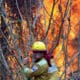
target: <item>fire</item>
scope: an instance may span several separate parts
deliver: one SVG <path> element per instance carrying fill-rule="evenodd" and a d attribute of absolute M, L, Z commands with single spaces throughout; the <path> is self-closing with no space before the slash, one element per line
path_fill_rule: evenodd
<path fill-rule="evenodd" d="M 17 64 L 17 62 L 15 58 L 16 57 L 13 57 L 9 55 L 7 58 L 9 62 L 9 64 L 10 64 L 12 69 L 16 69 L 15 68 Z"/>
<path fill-rule="evenodd" d="M 77 51 L 76 48 L 77 48 L 76 41 L 74 42 L 75 39 L 78 37 L 77 35 L 78 35 L 78 30 L 80 29 L 76 26 L 78 22 L 78 17 L 80 17 L 79 14 L 80 14 L 80 5 L 79 5 L 80 1 L 78 0 L 78 1 L 73 0 L 73 2 L 72 2 L 72 13 L 71 13 L 71 30 L 70 30 L 69 36 L 68 38 L 70 43 L 68 44 L 68 56 L 70 56 L 69 59 L 71 59 L 72 56 L 76 53 L 77 53 Z M 59 58 L 57 58 L 57 60 L 56 60 L 57 62 L 56 62 L 57 66 L 61 66 L 61 65 L 64 65 L 64 53 L 62 52 L 60 54 L 62 55 L 59 56 Z M 45 4 L 47 10 L 50 13 L 51 12 L 52 4 L 53 1 L 52 0 L 44 0 L 44 4 Z M 57 55 L 60 51 L 62 49 L 62 43 L 58 45 L 53 54 L 54 55 L 54 59 L 56 55 Z M 55 7 L 55 10 L 54 10 L 54 19 L 57 20 L 57 18 L 59 19 L 59 16 L 58 16 L 59 15 L 58 7 Z M 77 70 L 77 59 L 75 61 L 73 61 L 74 67 L 72 69 L 73 69 L 73 71 L 76 71 Z M 62 5 L 63 5 L 63 12 L 66 9 L 64 7 L 65 7 L 65 1 L 64 0 Z M 49 48 L 51 48 L 51 44 L 49 45 Z M 47 18 L 49 20 L 49 16 L 47 16 Z M 72 45 L 74 43 L 75 45 L 74 46 Z M 63 68 L 60 70 L 63 71 Z M 50 36 L 51 34 L 49 36 L 51 38 L 52 36 Z M 76 47 L 74 48 L 74 46 L 76 45 Z M 58 33 L 56 32 L 56 33 Z M 57 16 L 58 16 L 58 17 Z M 60 21 L 59 21 L 60 22 Z M 51 39 L 50 39 L 51 40 Z"/>
<path fill-rule="evenodd" d="M 76 54 L 78 50 L 77 51 L 78 45 L 79 44 L 75 42 L 78 41 L 75 39 L 79 36 L 78 35 L 79 28 L 76 26 L 78 22 L 78 18 L 80 17 L 80 0 L 73 0 L 72 4 L 71 17 L 70 16 L 71 24 L 71 28 L 68 39 L 69 40 L 68 43 L 68 48 L 67 50 L 68 54 L 67 52 L 68 56 L 68 60 L 70 60 L 73 56 L 74 55 Z M 44 6 L 45 7 L 41 8 L 40 13 L 40 21 L 39 19 L 38 24 L 35 24 L 39 27 L 37 28 L 35 28 L 35 32 L 39 32 L 40 34 L 39 33 L 38 38 L 39 40 L 44 33 L 45 35 L 45 30 L 43 29 L 47 29 L 47 27 L 49 23 L 50 14 L 51 14 L 53 0 L 44 0 Z M 55 40 L 55 35 L 56 37 L 59 31 L 59 26 L 57 26 L 57 24 L 60 25 L 61 21 L 60 23 L 60 15 L 58 7 L 58 4 L 56 4 L 54 10 L 52 18 L 53 17 L 51 24 L 51 30 L 49 30 L 48 39 L 49 40 L 48 45 L 48 49 L 49 51 L 52 45 L 53 44 L 49 42 L 53 41 L 54 38 Z M 55 62 L 58 68 L 59 67 L 60 69 L 60 73 L 58 74 L 62 75 L 61 74 L 64 69 L 64 55 L 65 57 L 64 53 L 65 54 L 62 49 L 62 43 L 61 38 L 58 46 L 57 46 L 53 53 Z M 29 29 L 26 28 L 28 28 L 27 25 L 26 20 L 25 20 L 21 23 L 23 32 L 22 32 L 23 34 L 22 35 L 24 43 L 27 44 L 26 41 L 27 43 L 26 36 L 28 32 L 28 34 L 27 38 L 29 35 Z M 69 65 L 74 67 L 72 67 L 72 70 L 75 71 L 77 70 L 77 65 L 78 59 L 75 59 L 72 64 L 73 65 Z M 63 0 L 62 5 L 63 14 L 65 9 L 66 0 Z M 10 9 L 6 3 L 5 5 L 7 13 L 7 15 L 10 15 L 8 14 L 13 15 L 8 12 L 9 9 L 10 11 Z M 43 24 L 45 24 L 44 15 L 44 10 L 46 11 L 45 13 L 46 21 L 46 25 Z M 53 34 L 54 33 L 55 33 L 53 37 L 51 33 L 51 31 L 53 31 L 54 30 Z M 9 62 L 10 61 L 10 57 L 8 57 Z M 53 25 L 53 18 L 55 22 L 54 23 Z M 69 68 L 68 70 L 70 70 L 70 67 Z M 54 25 L 55 23 L 56 25 Z M 14 59 L 13 60 L 14 62 Z"/>
<path fill-rule="evenodd" d="M 69 38 L 69 40 L 71 40 L 75 39 L 76 36 L 74 32 L 72 31 L 70 31 Z"/>

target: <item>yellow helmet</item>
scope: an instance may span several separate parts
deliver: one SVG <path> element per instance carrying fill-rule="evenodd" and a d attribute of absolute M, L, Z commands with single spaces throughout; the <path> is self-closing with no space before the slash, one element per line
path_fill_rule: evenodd
<path fill-rule="evenodd" d="M 33 43 L 32 48 L 33 51 L 45 51 L 46 50 L 46 46 L 43 42 L 39 41 L 37 41 Z"/>

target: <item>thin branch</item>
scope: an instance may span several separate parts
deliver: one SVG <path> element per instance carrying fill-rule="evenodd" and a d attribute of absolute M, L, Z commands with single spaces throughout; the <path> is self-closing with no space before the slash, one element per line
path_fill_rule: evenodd
<path fill-rule="evenodd" d="M 26 1 L 27 0 L 24 0 L 24 6 L 26 15 L 27 23 L 30 30 L 31 25 L 30 21 L 31 21 L 29 14 L 28 16 L 28 12 L 27 5 L 28 5 Z"/>
<path fill-rule="evenodd" d="M 36 13 L 36 15 L 33 21 L 32 26 L 33 28 L 35 28 L 35 24 L 36 24 L 36 22 L 38 19 L 40 15 L 40 10 L 42 6 L 42 2 L 41 3 L 38 8 Z M 42 1 L 42 0 L 41 0 Z"/>
<path fill-rule="evenodd" d="M 16 54 L 14 54 L 10 52 L 12 55 L 13 56 L 14 56 L 19 66 L 23 69 L 23 66 L 20 62 L 15 55 Z M 0 33 L 1 31 L 2 35 L 6 40 L 8 44 L 8 48 L 10 48 L 11 50 L 11 48 L 10 44 L 9 44 L 7 39 L 3 32 L 2 32 L 0 28 Z M 23 74 L 24 78 L 27 78 L 24 76 L 24 72 Z M 0 53 L 1 53 L 1 52 L 0 51 Z M 25 79 L 25 80 L 26 80 L 27 79 Z"/>
<path fill-rule="evenodd" d="M 67 64 L 66 67 L 66 70 L 77 56 L 78 58 L 79 53 L 79 52 L 75 54 Z M 62 80 L 62 77 L 65 72 L 65 70 L 64 70 L 61 75 L 59 80 Z"/>
<path fill-rule="evenodd" d="M 33 42 L 30 42 L 34 40 L 32 40 L 34 36 L 32 31 L 33 29 L 31 21 L 31 17 L 28 15 L 28 11 L 27 6 L 28 5 L 26 1 L 27 0 L 24 0 L 24 5 L 26 12 L 26 16 L 27 22 L 29 29 L 30 36 L 29 41 L 29 47 L 28 47 L 30 51 L 31 43 Z"/>
<path fill-rule="evenodd" d="M 51 13 L 49 21 L 48 28 L 47 28 L 45 36 L 43 40 L 46 39 L 47 36 L 50 29 L 51 22 L 54 10 L 56 4 L 55 0 L 53 0 L 53 3 Z"/>
<path fill-rule="evenodd" d="M 5 58 L 3 54 L 3 52 L 1 48 L 1 44 L 0 47 L 0 55 L 2 58 L 2 60 L 8 72 L 11 73 L 11 72 L 7 63 Z"/>
<path fill-rule="evenodd" d="M 54 47 L 54 40 L 52 44 L 53 44 L 51 48 L 49 53 L 52 53 L 54 49 L 58 46 L 60 40 L 61 34 L 63 28 L 64 22 L 65 17 L 67 16 L 68 12 L 67 8 L 69 3 L 68 0 L 67 1 L 67 3 L 64 15 L 64 17 L 62 11 L 61 0 L 60 0 L 59 9 L 61 19 L 61 23 L 58 35 L 56 39 L 56 45 Z"/>
<path fill-rule="evenodd" d="M 3 37 L 4 37 L 8 44 L 7 47 L 8 48 L 12 49 L 10 44 L 6 37 L 0 27 L 0 31 Z M 16 59 L 17 61 L 20 65 L 22 67 L 17 58 Z"/>
<path fill-rule="evenodd" d="M 79 39 L 78 37 L 78 44 L 79 42 L 78 47 L 79 52 L 78 61 L 78 69 L 80 73 L 80 19 L 79 21 L 79 37 L 78 35 Z"/>
<path fill-rule="evenodd" d="M 5 17 L 2 15 L 4 21 L 9 31 L 11 37 L 13 41 L 15 48 L 16 49 L 18 54 L 18 58 L 20 62 L 21 65 L 22 63 L 21 57 L 21 53 L 22 53 L 17 44 L 15 44 L 15 39 L 12 29 L 11 24 L 8 26 L 5 20 Z"/>
<path fill-rule="evenodd" d="M 22 22 L 23 20 L 23 18 L 19 8 L 18 1 L 16 0 L 16 6 L 18 10 L 21 20 Z"/>

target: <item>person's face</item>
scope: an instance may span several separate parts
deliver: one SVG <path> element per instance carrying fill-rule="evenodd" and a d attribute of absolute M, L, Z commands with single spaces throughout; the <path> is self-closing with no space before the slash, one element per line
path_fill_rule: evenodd
<path fill-rule="evenodd" d="M 33 58 L 35 62 L 40 60 L 43 56 L 43 54 L 38 52 L 39 53 L 33 53 Z"/>

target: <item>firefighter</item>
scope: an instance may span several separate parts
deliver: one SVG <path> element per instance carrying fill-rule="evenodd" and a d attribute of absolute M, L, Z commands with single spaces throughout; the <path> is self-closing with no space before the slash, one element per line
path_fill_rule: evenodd
<path fill-rule="evenodd" d="M 38 41 L 34 42 L 34 44 L 32 46 L 33 56 L 32 54 L 33 60 L 33 64 L 32 68 L 25 67 L 24 70 L 24 75 L 25 73 L 26 77 L 31 78 L 31 80 L 58 80 L 57 75 L 57 69 L 55 65 L 56 64 L 51 64 L 49 60 L 49 63 L 47 58 L 45 58 L 45 56 L 47 52 L 46 46 L 43 42 L 39 41 Z"/>

